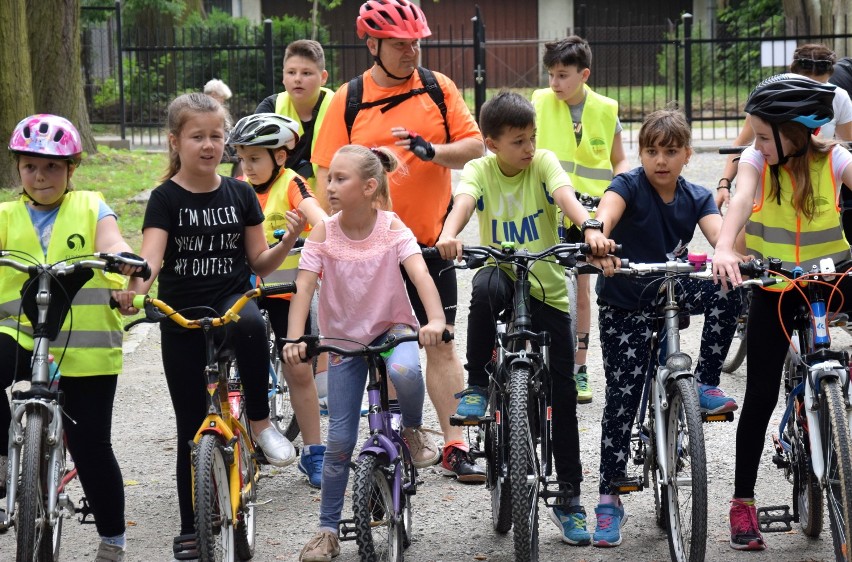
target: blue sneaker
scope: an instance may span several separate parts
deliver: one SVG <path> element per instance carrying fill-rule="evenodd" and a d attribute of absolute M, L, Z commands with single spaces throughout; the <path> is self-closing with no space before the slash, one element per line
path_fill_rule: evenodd
<path fill-rule="evenodd" d="M 698 383 L 696 388 L 698 395 L 700 409 L 704 412 L 710 414 L 717 414 L 735 411 L 739 407 L 733 398 L 728 396 L 719 387 Z"/>
<path fill-rule="evenodd" d="M 485 416 L 487 408 L 487 393 L 485 389 L 477 386 L 471 386 L 454 396 L 460 399 L 456 414 L 457 416 L 465 418 L 480 418 Z"/>
<path fill-rule="evenodd" d="M 323 445 L 312 445 L 303 447 L 299 458 L 298 467 L 299 471 L 308 476 L 309 485 L 317 489 L 321 488 L 323 465 L 323 457 L 327 447 Z"/>
<path fill-rule="evenodd" d="M 590 544 L 591 540 L 590 534 L 587 530 L 587 519 L 585 509 L 581 506 L 568 506 L 558 505 L 549 510 L 550 519 L 558 526 L 562 534 L 562 541 L 570 545 L 581 546 Z"/>
<path fill-rule="evenodd" d="M 624 509 L 623 504 L 618 506 L 611 504 L 600 504 L 595 508 L 596 520 L 596 528 L 592 540 L 593 546 L 600 547 L 614 547 L 620 545 L 622 541 L 621 533 L 620 532 L 627 520 L 628 516 Z"/>

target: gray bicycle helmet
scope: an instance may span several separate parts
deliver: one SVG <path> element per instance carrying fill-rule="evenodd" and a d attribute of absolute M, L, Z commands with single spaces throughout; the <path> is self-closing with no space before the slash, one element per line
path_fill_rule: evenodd
<path fill-rule="evenodd" d="M 790 121 L 800 123 L 809 129 L 813 130 L 829 122 L 834 116 L 833 106 L 834 88 L 797 74 L 786 73 L 773 76 L 761 82 L 751 93 L 745 107 L 745 112 L 756 116 L 772 124 L 779 124 Z"/>
<path fill-rule="evenodd" d="M 284 147 L 291 151 L 298 142 L 299 123 L 291 118 L 274 113 L 260 113 L 244 117 L 237 122 L 230 133 L 227 144 L 234 146 L 257 146 L 272 149 Z"/>

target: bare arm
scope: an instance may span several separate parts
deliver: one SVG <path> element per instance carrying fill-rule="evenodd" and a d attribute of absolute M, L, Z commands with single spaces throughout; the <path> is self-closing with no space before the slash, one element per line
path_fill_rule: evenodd
<path fill-rule="evenodd" d="M 137 277 L 130 279 L 129 285 L 126 290 L 113 292 L 113 296 L 120 304 L 120 311 L 127 316 L 139 312 L 132 304 L 133 297 L 138 294 L 147 294 L 161 269 L 169 234 L 166 230 L 150 227 L 144 230 L 141 248 L 139 255 L 146 260 L 151 270 L 151 275 L 147 281 Z"/>
<path fill-rule="evenodd" d="M 280 243 L 270 249 L 261 224 L 244 228 L 245 246 L 246 255 L 249 265 L 254 272 L 261 277 L 265 277 L 277 269 L 287 256 L 299 235 L 305 229 L 306 221 L 304 214 L 297 210 L 286 211 L 287 225 L 287 234 L 282 238 Z"/>
<path fill-rule="evenodd" d="M 462 259 L 462 241 L 458 239 L 458 235 L 468 223 L 475 209 L 475 201 L 473 197 L 465 193 L 457 195 L 454 199 L 452 210 L 445 221 L 444 225 L 436 245 L 444 259 Z"/>
<path fill-rule="evenodd" d="M 328 201 L 327 192 L 329 168 L 321 166 L 317 166 L 315 177 L 316 177 L 316 183 L 314 191 L 314 194 L 320 206 L 328 215 L 332 212 Z"/>
<path fill-rule="evenodd" d="M 588 212 L 576 198 L 573 187 L 569 184 L 553 190 L 553 195 L 554 201 L 564 214 L 576 225 L 581 225 L 587 220 L 591 218 Z M 592 248 L 592 253 L 596 256 L 604 256 L 615 249 L 615 243 L 607 238 L 602 231 L 594 229 L 587 229 L 584 234 L 586 243 L 590 244 Z"/>
<path fill-rule="evenodd" d="M 299 205 L 298 208 L 306 217 L 307 223 L 313 227 L 324 219 L 328 217 L 328 215 L 321 205 L 319 201 L 316 197 L 309 197 L 304 199 Z"/>
<path fill-rule="evenodd" d="M 291 298 L 288 318 L 287 339 L 295 339 L 304 335 L 304 330 L 310 307 L 311 299 L 317 285 L 318 274 L 311 271 L 299 269 L 296 280 L 297 292 Z M 296 365 L 303 362 L 305 344 L 288 344 L 283 347 L 282 355 L 286 363 L 290 365 Z"/>
<path fill-rule="evenodd" d="M 737 192 L 730 202 L 715 247 L 713 262 L 714 279 L 721 280 L 722 286 L 726 286 L 729 277 L 735 286 L 742 282 L 738 264 L 742 259 L 736 251 L 736 241 L 751 214 L 754 198 L 760 177 L 759 171 L 749 164 L 740 162 L 738 169 L 738 184 Z"/>
<path fill-rule="evenodd" d="M 746 115 L 745 121 L 742 129 L 734 141 L 734 146 L 745 146 L 751 144 L 754 139 L 754 133 L 751 124 L 749 115 Z M 736 178 L 738 171 L 737 163 L 739 154 L 732 154 L 727 157 L 721 178 L 729 180 L 731 182 Z M 718 208 L 721 209 L 724 205 L 729 204 L 731 194 L 730 189 L 717 189 L 714 198 Z M 732 185 L 730 183 L 722 182 L 723 185 Z"/>
<path fill-rule="evenodd" d="M 630 167 L 623 145 L 622 136 L 621 131 L 614 136 L 612 148 L 610 155 L 610 160 L 613 170 L 613 175 L 617 175 L 624 172 L 629 171 Z"/>
<path fill-rule="evenodd" d="M 425 345 L 436 345 L 441 342 L 441 336 L 446 327 L 446 321 L 440 296 L 421 254 L 417 253 L 410 256 L 404 260 L 402 264 L 407 274 L 416 288 L 427 315 L 428 322 L 426 326 L 421 326 L 420 335 L 420 344 Z"/>
<path fill-rule="evenodd" d="M 698 225 L 701 231 L 711 246 L 715 247 L 717 242 L 723 221 L 721 215 L 715 213 L 704 216 L 698 221 Z"/>
<path fill-rule="evenodd" d="M 842 124 L 837 124 L 835 128 L 835 138 L 844 141 L 852 141 L 852 121 Z"/>
<path fill-rule="evenodd" d="M 132 250 L 123 238 L 120 232 L 115 216 L 110 215 L 103 218 L 97 222 L 95 244 L 96 251 L 107 253 L 132 252 Z"/>

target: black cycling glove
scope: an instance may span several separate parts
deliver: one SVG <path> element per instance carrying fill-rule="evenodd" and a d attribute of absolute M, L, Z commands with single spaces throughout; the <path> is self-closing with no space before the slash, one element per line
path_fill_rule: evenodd
<path fill-rule="evenodd" d="M 435 151 L 433 145 L 415 132 L 409 130 L 408 133 L 410 141 L 409 149 L 420 159 L 426 161 L 431 161 L 435 156 Z"/>

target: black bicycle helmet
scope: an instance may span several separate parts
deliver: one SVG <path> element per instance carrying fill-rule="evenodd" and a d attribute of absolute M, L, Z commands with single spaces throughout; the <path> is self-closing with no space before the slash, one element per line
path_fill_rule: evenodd
<path fill-rule="evenodd" d="M 829 122 L 834 116 L 833 106 L 834 88 L 797 74 L 786 73 L 773 76 L 761 82 L 751 93 L 745 107 L 745 112 L 758 117 L 774 125 L 790 121 L 800 123 L 812 131 Z"/>
<path fill-rule="evenodd" d="M 834 67 L 834 71 L 832 75 L 829 79 L 829 82 L 846 90 L 847 92 L 852 91 L 852 58 L 848 57 L 844 57 L 837 61 Z"/>
<path fill-rule="evenodd" d="M 272 113 L 260 113 L 244 117 L 237 122 L 230 133 L 227 143 L 232 146 L 257 146 L 272 149 L 282 147 L 292 150 L 298 142 L 299 123 L 288 117 Z"/>

